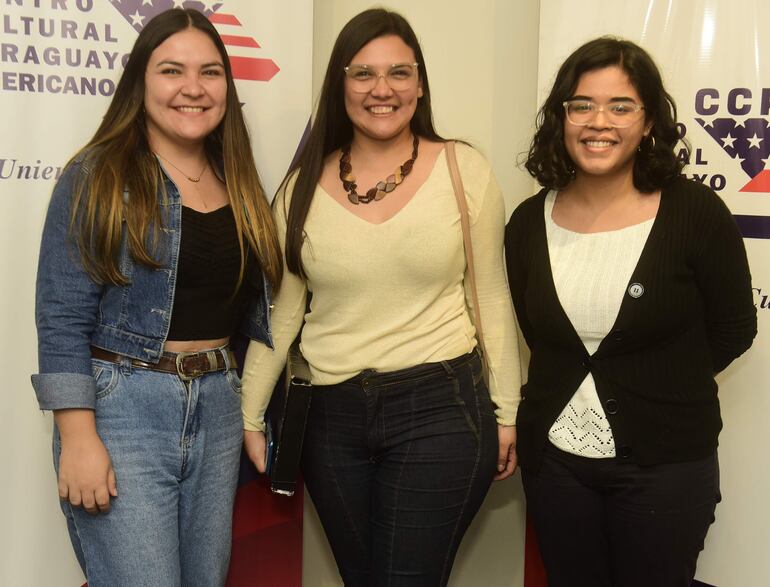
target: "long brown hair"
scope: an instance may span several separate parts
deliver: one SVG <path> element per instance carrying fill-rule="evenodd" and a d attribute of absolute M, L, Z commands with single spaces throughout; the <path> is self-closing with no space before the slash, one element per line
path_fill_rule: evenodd
<path fill-rule="evenodd" d="M 75 237 L 84 268 L 96 282 L 125 285 L 128 281 L 118 266 L 124 231 L 128 250 L 136 262 L 152 267 L 160 266 L 155 256 L 162 223 L 157 193 L 163 187 L 163 173 L 149 146 L 144 110 L 145 71 L 152 52 L 172 34 L 191 28 L 202 31 L 212 40 L 222 58 L 227 82 L 226 110 L 223 120 L 205 139 L 206 155 L 215 167 L 222 170 L 235 221 L 241 254 L 240 282 L 244 276 L 246 257 L 244 240 L 256 255 L 262 269 L 274 289 L 280 285 L 283 268 L 278 240 L 270 209 L 253 160 L 249 138 L 224 44 L 213 26 L 200 12 L 190 9 L 172 9 L 155 16 L 140 32 L 105 116 L 93 137 L 68 163 L 80 162 L 84 169 L 76 185 L 73 200 L 70 229 Z"/>
<path fill-rule="evenodd" d="M 398 36 L 412 49 L 419 66 L 419 74 L 423 92 L 410 123 L 411 130 L 416 135 L 435 141 L 444 141 L 434 128 L 431 106 L 430 88 L 424 58 L 415 33 L 404 17 L 397 13 L 383 9 L 369 9 L 355 16 L 341 30 L 333 47 L 318 103 L 316 115 L 306 142 L 283 182 L 284 189 L 290 175 L 299 168 L 297 179 L 293 189 L 287 223 L 286 248 L 285 255 L 288 269 L 293 273 L 305 277 L 301 261 L 301 250 L 304 237 L 304 226 L 316 187 L 322 172 L 325 158 L 334 151 L 349 143 L 353 136 L 353 127 L 344 106 L 344 68 L 361 48 L 374 39 L 390 35 Z"/>

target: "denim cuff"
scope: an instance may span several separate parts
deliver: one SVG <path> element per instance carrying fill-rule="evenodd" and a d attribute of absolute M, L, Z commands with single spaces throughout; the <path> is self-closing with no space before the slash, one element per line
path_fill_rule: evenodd
<path fill-rule="evenodd" d="M 80 408 L 95 409 L 96 387 L 94 378 L 90 375 L 74 373 L 43 373 L 31 375 L 31 379 L 41 410 L 52 410 L 72 408 Z"/>

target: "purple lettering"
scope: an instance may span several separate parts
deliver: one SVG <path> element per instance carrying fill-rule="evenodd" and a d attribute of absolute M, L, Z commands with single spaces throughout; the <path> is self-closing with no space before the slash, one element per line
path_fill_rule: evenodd
<path fill-rule="evenodd" d="M 23 35 L 31 35 L 31 26 L 34 18 L 27 16 L 22 16 L 18 19 L 24 24 L 23 31 Z"/>
<path fill-rule="evenodd" d="M 89 22 L 86 26 L 82 38 L 85 40 L 94 40 L 99 41 L 99 35 L 98 35 L 95 23 Z"/>
<path fill-rule="evenodd" d="M 118 57 L 118 53 L 113 53 L 103 52 L 103 54 L 107 61 L 108 67 L 111 70 L 115 68 L 115 63 Z"/>
<path fill-rule="evenodd" d="M 55 30 L 55 23 L 53 19 L 45 19 L 41 18 L 39 21 L 39 32 L 41 36 L 46 37 L 53 37 Z M 46 29 L 46 23 L 48 23 L 48 29 Z"/>
<path fill-rule="evenodd" d="M 61 20 L 61 30 L 62 38 L 70 38 L 75 39 L 77 38 L 76 33 L 77 28 L 77 24 L 75 21 L 67 20 Z"/>
<path fill-rule="evenodd" d="M 19 91 L 25 92 L 23 91 L 33 92 L 35 91 L 34 86 L 34 74 L 22 73 L 18 75 L 19 83 Z"/>
<path fill-rule="evenodd" d="M 726 185 L 726 178 L 720 174 L 716 174 L 710 177 L 710 186 L 712 190 L 718 192 L 724 189 Z"/>
<path fill-rule="evenodd" d="M 11 19 L 10 15 L 6 14 L 3 18 L 3 32 L 7 34 L 18 34 L 18 30 L 14 28 L 11 24 Z"/>
<path fill-rule="evenodd" d="M 40 62 L 35 46 L 29 45 L 26 51 L 23 59 L 23 63 L 29 63 L 40 64 Z"/>
<path fill-rule="evenodd" d="M 9 62 L 18 63 L 18 46 L 6 43 L 2 43 L 0 46 L 0 51 L 2 55 L 2 62 Z"/>
<path fill-rule="evenodd" d="M 108 22 L 105 26 L 105 37 L 104 41 L 107 42 L 117 42 L 117 38 L 112 35 L 111 26 Z"/>
<path fill-rule="evenodd" d="M 710 102 L 706 103 L 707 98 L 711 98 L 715 100 L 719 100 L 719 93 L 717 89 L 713 88 L 705 88 L 700 90 L 696 93 L 695 104 L 695 110 L 698 115 L 706 116 L 715 115 L 718 111 L 718 105 Z"/>
<path fill-rule="evenodd" d="M 61 77 L 53 75 L 46 78 L 46 88 L 48 92 L 56 94 L 61 92 Z"/>
<path fill-rule="evenodd" d="M 63 94 L 71 93 L 77 95 L 79 94 L 78 88 L 74 78 L 68 75 L 64 82 L 64 86 L 62 92 Z"/>
<path fill-rule="evenodd" d="M 733 88 L 728 95 L 728 103 L 727 107 L 730 114 L 735 116 L 748 114 L 751 109 L 750 100 L 752 96 L 751 91 L 747 88 Z"/>
<path fill-rule="evenodd" d="M 2 72 L 2 89 L 10 91 L 17 91 L 16 80 L 17 79 L 13 72 L 6 72 Z"/>
<path fill-rule="evenodd" d="M 79 66 L 81 62 L 81 49 L 67 49 L 65 53 L 65 61 L 68 66 L 75 67 Z"/>
<path fill-rule="evenodd" d="M 86 58 L 85 67 L 87 68 L 91 67 L 100 68 L 100 64 L 97 53 L 94 51 L 89 51 Z"/>
<path fill-rule="evenodd" d="M 60 65 L 60 53 L 57 47 L 47 47 L 43 52 L 43 60 L 47 65 L 56 66 Z"/>

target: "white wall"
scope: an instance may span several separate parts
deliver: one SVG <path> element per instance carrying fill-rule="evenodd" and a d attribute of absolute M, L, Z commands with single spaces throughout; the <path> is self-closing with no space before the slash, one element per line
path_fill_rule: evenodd
<path fill-rule="evenodd" d="M 539 0 L 447 0 L 393 0 L 380 4 L 362 0 L 315 0 L 313 92 L 318 96 L 332 46 L 338 32 L 352 16 L 370 7 L 381 6 L 398 11 L 408 19 L 418 35 L 429 70 L 434 117 L 439 135 L 469 140 L 487 156 L 504 191 L 508 214 L 518 201 L 533 193 L 534 185 L 530 177 L 516 168 L 516 156 L 528 146 L 536 109 Z M 523 584 L 524 510 L 519 474 L 515 478 L 494 485 L 483 507 L 466 536 L 459 553 L 450 585 L 460 586 L 479 585 L 490 587 L 518 586 Z M 341 584 L 317 518 L 308 497 L 306 501 L 303 583 L 304 587 L 327 587 Z"/>

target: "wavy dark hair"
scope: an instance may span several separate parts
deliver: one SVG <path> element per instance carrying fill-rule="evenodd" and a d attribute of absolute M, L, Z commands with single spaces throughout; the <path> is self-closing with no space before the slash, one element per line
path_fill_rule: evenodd
<path fill-rule="evenodd" d="M 344 96 L 344 67 L 350 64 L 353 57 L 369 42 L 380 37 L 395 35 L 402 39 L 413 51 L 419 66 L 419 77 L 423 92 L 410 123 L 410 128 L 415 135 L 436 141 L 445 141 L 434 129 L 427 69 L 419 43 L 413 30 L 404 17 L 397 13 L 383 9 L 369 9 L 355 16 L 341 30 L 333 47 L 318 102 L 315 116 L 308 138 L 295 162 L 291 167 L 283 183 L 284 190 L 289 177 L 299 169 L 288 212 L 285 257 L 288 269 L 295 274 L 306 277 L 301 261 L 301 250 L 304 238 L 304 227 L 315 190 L 323 169 L 324 161 L 329 154 L 351 142 L 353 135 L 353 127 L 345 109 Z"/>
<path fill-rule="evenodd" d="M 525 163 L 526 170 L 544 187 L 559 189 L 566 187 L 574 177 L 575 165 L 568 153 L 564 141 L 565 112 L 562 104 L 573 96 L 582 74 L 611 66 L 618 66 L 624 71 L 639 94 L 645 108 L 645 122 L 651 125 L 650 133 L 641 143 L 633 164 L 633 184 L 640 192 L 648 193 L 661 188 L 680 175 L 685 162 L 674 153 L 680 138 L 676 123 L 677 112 L 674 100 L 665 90 L 659 70 L 649 54 L 632 41 L 606 36 L 587 42 L 572 53 L 560 67 L 550 93 L 538 113 L 536 130 Z"/>
<path fill-rule="evenodd" d="M 163 176 L 158 161 L 150 149 L 144 110 L 145 72 L 152 52 L 172 35 L 192 28 L 205 33 L 215 45 L 223 61 L 227 86 L 225 115 L 219 125 L 205 139 L 204 146 L 209 162 L 222 171 L 235 220 L 241 255 L 240 284 L 245 272 L 246 246 L 255 253 L 265 274 L 275 289 L 280 285 L 283 269 L 279 243 L 269 204 L 262 188 L 252 154 L 249 137 L 234 82 L 231 67 L 224 44 L 215 28 L 204 15 L 194 9 L 171 9 L 157 15 L 139 33 L 108 109 L 93 137 L 70 161 L 68 165 L 84 160 L 88 171 L 80 176 L 75 187 L 70 224 L 86 271 L 96 282 L 123 285 L 129 280 L 120 272 L 119 259 L 124 228 L 129 251 L 136 261 L 151 267 L 159 266 L 153 246 L 157 244 L 162 223 L 157 195 L 163 184 Z M 124 188 L 130 195 L 130 202 L 123 201 Z"/>

